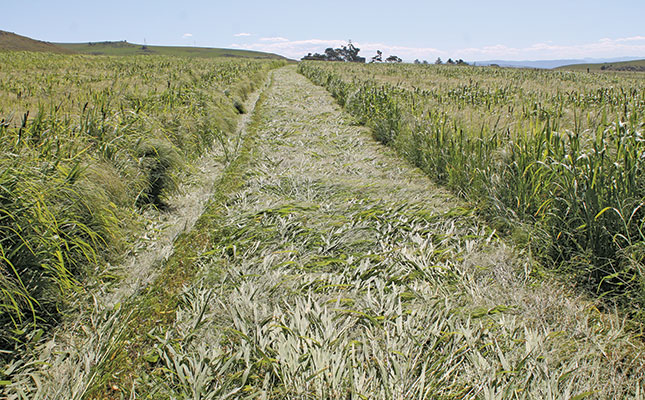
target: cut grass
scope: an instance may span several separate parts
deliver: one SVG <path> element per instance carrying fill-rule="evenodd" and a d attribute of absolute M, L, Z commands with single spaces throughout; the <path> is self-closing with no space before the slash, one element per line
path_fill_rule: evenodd
<path fill-rule="evenodd" d="M 645 196 L 642 130 L 645 125 L 645 88 L 639 74 L 588 74 L 546 71 L 434 66 L 346 65 L 331 63 L 300 63 L 299 70 L 315 83 L 322 85 L 360 122 L 370 127 L 376 139 L 393 148 L 435 180 L 474 203 L 495 227 L 527 246 L 545 263 L 575 277 L 581 286 L 608 300 L 608 307 L 617 302 L 631 318 L 642 322 L 645 301 L 644 258 L 640 249 L 644 240 L 642 207 Z"/>
<path fill-rule="evenodd" d="M 447 195 L 388 149 L 372 141 L 367 130 L 352 125 L 327 95 L 288 67 L 273 72 L 273 85 L 266 91 L 242 150 L 220 182 L 221 190 L 193 231 L 179 239 L 175 255 L 163 266 L 161 275 L 145 293 L 120 307 L 123 316 L 133 313 L 123 335 L 103 339 L 103 343 L 119 343 L 93 370 L 93 398 L 315 398 L 326 399 L 367 398 L 381 399 L 434 398 L 641 398 L 645 373 L 642 342 L 631 336 L 615 316 L 599 312 L 593 302 L 575 297 L 560 285 L 532 277 L 532 259 L 505 245 L 490 228 L 480 222 L 468 205 Z M 57 379 L 41 387 L 59 387 Z"/>
<path fill-rule="evenodd" d="M 275 89 L 267 94 L 264 120 L 258 128 L 259 155 L 246 186 L 228 202 L 222 222 L 213 232 L 214 243 L 199 259 L 202 277 L 184 290 L 173 327 L 156 329 L 156 356 L 149 358 L 156 372 L 147 378 L 158 398 L 376 398 L 638 398 L 642 392 L 643 372 L 642 346 L 627 334 L 616 320 L 597 311 L 592 304 L 530 277 L 530 262 L 505 246 L 490 229 L 480 224 L 470 210 L 445 204 L 445 195 L 433 196 L 432 188 L 417 172 L 380 154 L 384 149 L 369 142 L 362 131 L 335 116 L 331 103 L 290 70 L 277 71 Z M 354 162 L 351 170 L 336 167 L 323 158 L 309 156 L 306 152 L 329 153 Z M 360 187 L 354 179 L 372 184 Z M 389 172 L 383 178 L 379 165 Z"/>

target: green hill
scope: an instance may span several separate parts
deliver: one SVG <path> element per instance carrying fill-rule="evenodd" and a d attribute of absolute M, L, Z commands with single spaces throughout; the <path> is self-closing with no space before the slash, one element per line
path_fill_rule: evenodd
<path fill-rule="evenodd" d="M 640 60 L 620 62 L 603 63 L 591 64 L 579 64 L 562 66 L 555 69 L 562 70 L 581 71 L 585 71 L 589 68 L 589 71 L 630 71 L 645 72 L 645 58 L 644 60 Z"/>
<path fill-rule="evenodd" d="M 154 55 L 167 55 L 185 57 L 201 57 L 205 58 L 224 57 L 256 58 L 259 59 L 286 59 L 285 57 L 270 53 L 245 50 L 213 48 L 197 47 L 167 46 L 158 46 L 134 44 L 124 41 L 106 41 L 104 42 L 74 43 L 57 43 L 57 45 L 67 50 L 83 54 L 102 55 L 143 55 L 147 54 Z"/>
<path fill-rule="evenodd" d="M 46 52 L 68 54 L 115 55 L 119 56 L 147 54 L 154 55 L 168 55 L 182 57 L 200 57 L 205 58 L 230 57 L 264 59 L 277 59 L 286 60 L 286 58 L 277 54 L 246 50 L 213 48 L 172 46 L 155 46 L 135 44 L 124 41 L 112 41 L 81 43 L 52 43 L 33 39 L 10 32 L 0 30 L 0 51 L 23 51 Z"/>
<path fill-rule="evenodd" d="M 48 42 L 36 40 L 10 32 L 2 31 L 0 29 L 0 51 L 22 51 L 45 52 L 69 54 L 73 53 L 73 51 Z"/>

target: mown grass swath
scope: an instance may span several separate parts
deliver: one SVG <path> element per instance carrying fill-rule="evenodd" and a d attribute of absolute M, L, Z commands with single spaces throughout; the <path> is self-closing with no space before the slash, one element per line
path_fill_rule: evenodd
<path fill-rule="evenodd" d="M 263 78 L 268 70 L 282 64 L 276 61 L 228 60 L 194 60 L 166 57 L 111 58 L 28 53 L 0 53 L 0 260 L 0 341 L 3 349 L 14 349 L 34 327 L 44 326 L 56 320 L 67 294 L 84 286 L 88 277 L 102 279 L 100 264 L 118 259 L 141 225 L 140 210 L 150 207 L 163 208 L 165 196 L 170 195 L 183 170 L 214 144 L 225 144 L 224 137 L 235 129 L 236 106 Z"/>
<path fill-rule="evenodd" d="M 434 66 L 351 65 L 330 63 L 302 63 L 298 70 L 315 83 L 325 86 L 348 111 L 373 129 L 376 139 L 393 147 L 435 179 L 476 203 L 495 224 L 531 246 L 538 254 L 576 274 L 581 282 L 597 293 L 620 300 L 635 317 L 642 319 L 645 302 L 644 212 L 645 190 L 644 172 L 645 82 L 642 74 L 593 74 L 513 69 Z"/>

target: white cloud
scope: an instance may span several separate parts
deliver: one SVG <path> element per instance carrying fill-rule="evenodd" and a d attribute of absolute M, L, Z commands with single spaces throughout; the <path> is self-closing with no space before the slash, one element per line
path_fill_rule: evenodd
<path fill-rule="evenodd" d="M 627 56 L 645 56 L 645 36 L 635 36 L 627 38 L 602 38 L 595 42 L 584 43 L 575 45 L 561 45 L 550 42 L 544 43 L 536 43 L 526 47 L 511 47 L 501 44 L 476 48 L 466 48 L 457 50 L 453 52 L 457 57 L 472 60 L 497 59 L 518 60 L 562 59 L 603 58 Z"/>
<path fill-rule="evenodd" d="M 252 34 L 250 33 L 241 32 L 243 33 L 239 33 L 232 35 L 235 37 L 247 37 L 252 36 Z"/>
<path fill-rule="evenodd" d="M 517 60 L 533 60 L 587 58 L 603 58 L 627 56 L 645 56 L 645 36 L 635 36 L 623 38 L 605 38 L 592 42 L 575 45 L 562 45 L 548 41 L 535 43 L 524 47 L 513 47 L 503 44 L 456 49 L 443 49 L 432 47 L 415 47 L 375 42 L 353 42 L 361 50 L 360 55 L 369 59 L 380 49 L 385 56 L 393 54 L 402 58 L 406 61 L 417 59 L 432 61 L 439 57 L 444 59 L 449 58 L 473 61 L 494 59 Z M 328 47 L 336 48 L 347 44 L 347 40 L 325 39 L 291 40 L 281 37 L 261 38 L 254 43 L 244 44 L 232 44 L 231 47 L 275 53 L 298 60 L 308 53 L 322 53 Z"/>
<path fill-rule="evenodd" d="M 645 36 L 632 36 L 634 37 L 620 38 L 615 40 L 618 42 L 625 42 L 640 41 L 644 41 L 645 43 Z"/>
<path fill-rule="evenodd" d="M 289 39 L 282 37 L 264 37 L 259 39 L 260 41 L 269 42 L 288 42 L 289 40 Z"/>
<path fill-rule="evenodd" d="M 182 38 L 189 38 L 193 37 L 193 34 L 189 33 L 184 33 L 186 34 L 183 34 Z"/>

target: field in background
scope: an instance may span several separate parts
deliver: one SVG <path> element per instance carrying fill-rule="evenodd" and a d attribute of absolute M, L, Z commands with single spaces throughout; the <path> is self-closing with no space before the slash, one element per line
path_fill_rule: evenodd
<path fill-rule="evenodd" d="M 137 55 L 162 55 L 184 57 L 217 58 L 222 57 L 249 58 L 262 59 L 286 60 L 286 58 L 275 54 L 246 50 L 195 47 L 140 45 L 122 41 L 120 42 L 73 43 L 57 43 L 56 46 L 78 53 L 96 55 L 112 55 L 116 56 Z"/>
<path fill-rule="evenodd" d="M 43 329 L 55 322 L 69 295 L 90 282 L 105 283 L 115 278 L 102 265 L 119 261 L 133 236 L 141 233 L 141 211 L 150 208 L 164 208 L 164 198 L 173 192 L 178 178 L 195 160 L 212 146 L 221 146 L 226 156 L 227 135 L 235 129 L 238 114 L 244 111 L 243 100 L 265 77 L 269 70 L 283 64 L 279 61 L 185 59 L 155 56 L 118 58 L 20 52 L 0 54 L 0 250 L 0 343 L 5 357 L 35 334 L 39 338 Z"/>
<path fill-rule="evenodd" d="M 299 70 L 315 83 L 325 86 L 339 102 L 363 124 L 371 127 L 377 140 L 392 147 L 438 182 L 474 203 L 496 228 L 513 236 L 517 242 L 525 244 L 548 265 L 553 265 L 575 275 L 579 283 L 598 295 L 617 301 L 634 317 L 642 320 L 645 303 L 645 241 L 643 203 L 645 199 L 644 168 L 645 74 L 596 74 L 491 68 L 400 65 L 363 65 L 336 63 L 301 63 Z"/>
<path fill-rule="evenodd" d="M 568 65 L 556 68 L 558 70 L 581 71 L 602 71 L 615 71 L 638 72 L 645 72 L 645 60 L 636 60 L 634 61 L 617 62 L 605 63 L 583 64 Z"/>
<path fill-rule="evenodd" d="M 18 51 L 41 52 L 64 54 L 78 54 L 124 56 L 141 55 L 160 55 L 180 57 L 217 58 L 225 57 L 236 58 L 268 59 L 277 60 L 288 60 L 284 57 L 276 54 L 247 50 L 178 46 L 158 46 L 134 44 L 123 41 L 112 41 L 81 43 L 53 43 L 37 40 L 10 32 L 0 30 L 0 52 L 11 52 Z"/>

